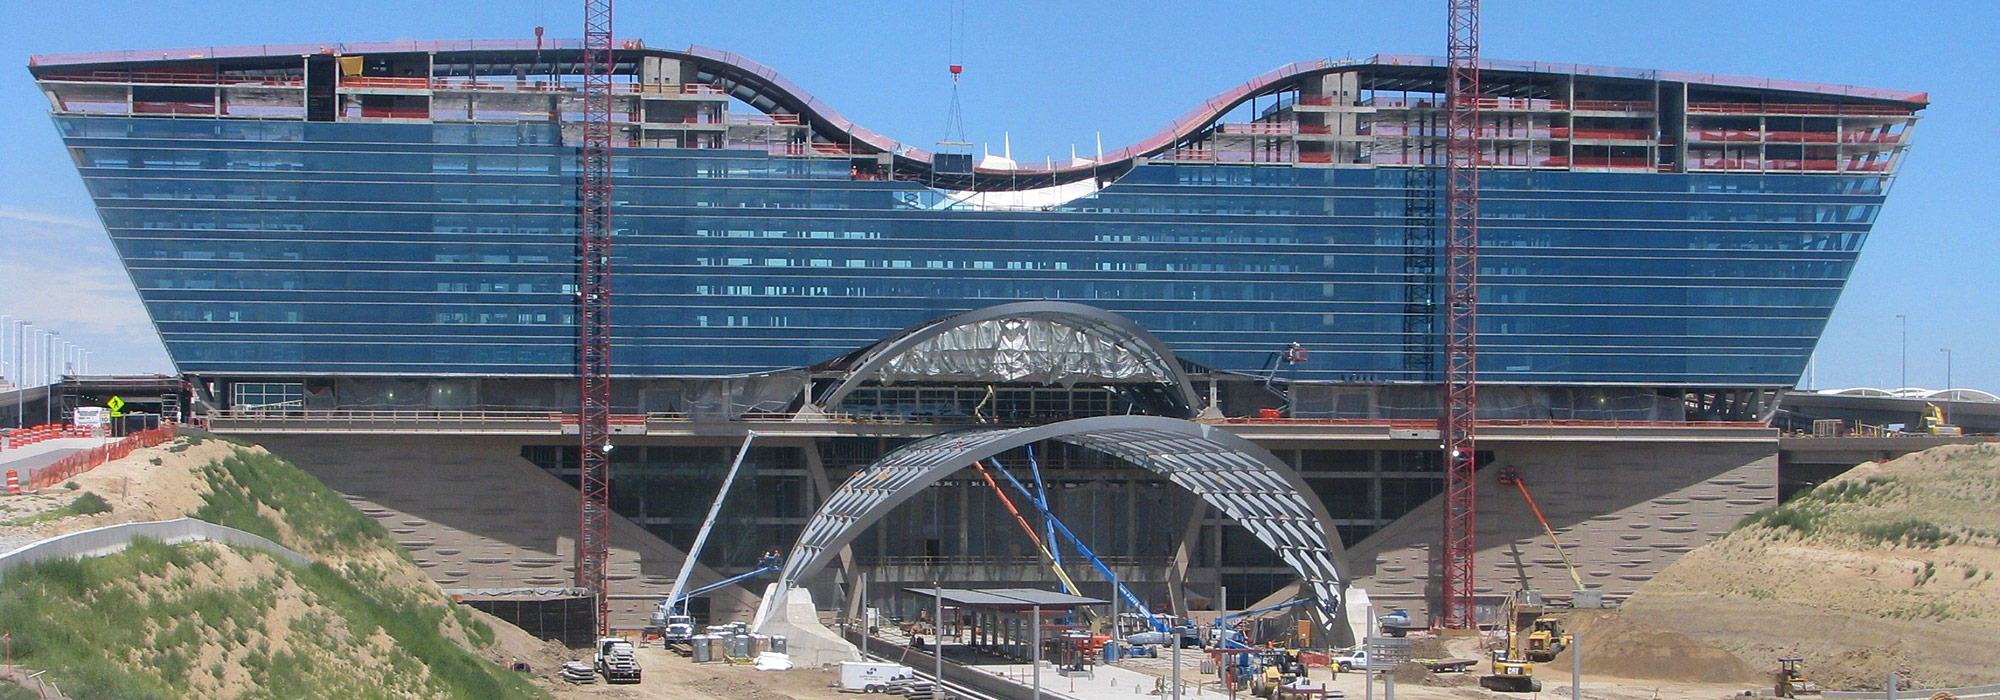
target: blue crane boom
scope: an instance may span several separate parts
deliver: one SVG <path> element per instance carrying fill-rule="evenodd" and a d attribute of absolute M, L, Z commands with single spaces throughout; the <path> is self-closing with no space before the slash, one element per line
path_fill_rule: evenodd
<path fill-rule="evenodd" d="M 660 600 L 654 618 L 661 619 L 668 616 L 685 614 L 685 607 L 688 600 L 714 590 L 769 573 L 780 571 L 783 567 L 781 558 L 768 555 L 761 560 L 757 569 L 710 584 L 679 593 L 668 599 Z"/>
<path fill-rule="evenodd" d="M 1156 632 L 1169 633 L 1173 630 L 1153 615 L 1145 603 L 1120 581 L 1116 574 L 1059 520 L 1049 512 L 1046 500 L 1039 499 L 994 457 L 995 471 L 999 472 L 1018 490 L 1034 501 L 1048 523 L 1067 540 L 1109 581 L 1113 583 L 1118 593 L 1129 606 L 1143 614 L 1150 625 Z"/>

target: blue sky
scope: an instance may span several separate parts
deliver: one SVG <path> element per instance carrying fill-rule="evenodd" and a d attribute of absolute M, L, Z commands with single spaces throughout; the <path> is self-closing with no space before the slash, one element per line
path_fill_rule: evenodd
<path fill-rule="evenodd" d="M 1898 313 L 1907 315 L 1909 383 L 1941 387 L 1945 380 L 1944 348 L 1952 348 L 1956 384 L 2000 390 L 2000 267 L 1993 213 L 2000 196 L 2000 91 L 1991 84 L 2000 67 L 1989 31 L 2000 24 L 2000 2 L 1485 0 L 1481 39 L 1487 57 L 1698 71 L 1927 91 L 1933 97 L 1900 177 L 1820 345 L 1811 380 L 1819 387 L 1898 384 L 1901 375 Z M 579 4 L 570 0 L 198 2 L 172 0 L 42 3 L 6 0 L 0 50 L 17 68 L 0 72 L 0 145 L 10 157 L 0 180 L 0 313 L 29 318 L 94 350 L 93 371 L 144 372 L 172 370 L 46 117 L 46 104 L 22 68 L 33 53 L 297 42 L 529 37 L 538 23 L 560 38 L 579 35 Z M 1005 131 L 1020 161 L 1091 151 L 1100 133 L 1107 149 L 1137 141 L 1207 97 L 1285 62 L 1387 53 L 1442 54 L 1444 2 L 1205 2 L 968 2 L 962 106 L 969 139 L 998 147 Z M 618 7 L 617 34 L 660 46 L 698 44 L 735 52 L 775 68 L 858 122 L 906 143 L 925 144 L 942 138 L 949 98 L 947 3 L 879 1 L 803 3 L 627 2 Z"/>

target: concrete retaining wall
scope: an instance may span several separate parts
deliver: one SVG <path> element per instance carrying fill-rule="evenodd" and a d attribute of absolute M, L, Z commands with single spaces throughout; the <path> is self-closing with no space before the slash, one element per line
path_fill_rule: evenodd
<path fill-rule="evenodd" d="M 50 538 L 0 555 L 0 576 L 17 567 L 48 560 L 103 556 L 124 550 L 134 538 L 144 537 L 171 544 L 199 541 L 211 541 L 265 551 L 297 566 L 310 565 L 309 559 L 283 546 L 256 534 L 191 518 L 182 518 L 174 520 L 128 523 L 86 530 Z"/>
<path fill-rule="evenodd" d="M 1911 689 L 1898 691 L 1895 697 L 1911 700 L 1922 700 L 1940 692 L 1948 692 L 1959 698 L 1971 698 L 2000 696 L 2000 684 L 1968 687 L 1924 690 Z M 1887 692 L 1853 691 L 1825 691 L 1822 696 L 1828 700 L 1887 700 L 1888 696 Z"/>

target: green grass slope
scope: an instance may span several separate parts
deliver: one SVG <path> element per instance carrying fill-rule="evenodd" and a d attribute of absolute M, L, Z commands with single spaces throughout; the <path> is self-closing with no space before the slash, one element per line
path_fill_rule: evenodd
<path fill-rule="evenodd" d="M 190 516 L 263 535 L 313 559 L 311 566 L 297 567 L 259 551 L 202 543 L 172 546 L 142 540 L 120 554 L 81 560 L 47 562 L 13 571 L 0 584 L 0 630 L 12 630 L 16 663 L 43 670 L 72 696 L 84 698 L 546 698 L 529 680 L 478 657 L 471 649 L 493 644 L 493 631 L 455 604 L 421 574 L 383 528 L 308 475 L 259 448 L 238 445 L 219 458 L 193 468 L 201 500 Z M 182 452 L 205 439 L 192 436 L 166 449 Z"/>

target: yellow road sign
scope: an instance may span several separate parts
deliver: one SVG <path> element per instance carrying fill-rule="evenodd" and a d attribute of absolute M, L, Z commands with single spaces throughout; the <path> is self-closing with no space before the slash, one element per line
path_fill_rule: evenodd
<path fill-rule="evenodd" d="M 106 402 L 106 408 L 108 408 L 112 417 L 119 417 L 123 415 L 121 410 L 126 402 L 120 397 L 114 396 Z"/>

